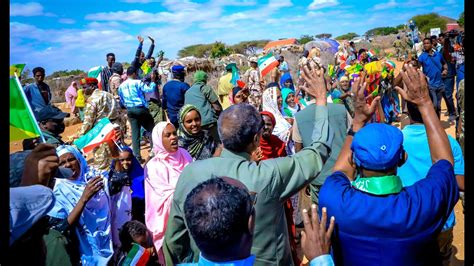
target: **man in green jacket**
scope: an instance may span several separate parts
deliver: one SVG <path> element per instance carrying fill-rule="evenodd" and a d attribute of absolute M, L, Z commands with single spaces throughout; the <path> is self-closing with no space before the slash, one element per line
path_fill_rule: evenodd
<path fill-rule="evenodd" d="M 289 242 L 283 203 L 289 198 L 314 179 L 322 169 L 324 163 L 329 156 L 332 137 L 329 133 L 328 114 L 326 103 L 326 85 L 322 72 L 304 67 L 305 87 L 306 92 L 316 98 L 316 109 L 314 113 L 315 124 L 312 135 L 313 143 L 292 157 L 265 160 L 258 164 L 250 161 L 250 156 L 258 147 L 263 128 L 263 122 L 259 113 L 253 106 L 246 104 L 233 105 L 224 111 L 219 118 L 218 123 L 219 134 L 224 147 L 221 156 L 194 162 L 187 166 L 183 171 L 176 186 L 166 232 L 163 248 L 167 265 L 175 265 L 179 263 L 198 261 L 200 252 L 188 231 L 184 216 L 184 204 L 187 194 L 198 184 L 206 180 L 211 176 L 227 176 L 239 180 L 252 192 L 257 193 L 255 208 L 256 212 L 254 239 L 251 252 L 256 255 L 255 265 L 293 265 Z"/>
<path fill-rule="evenodd" d="M 347 111 L 344 105 L 341 104 L 327 103 L 328 113 L 328 120 L 332 130 L 334 137 L 331 148 L 332 153 L 316 179 L 312 181 L 310 185 L 311 199 L 313 203 L 318 204 L 318 199 L 319 191 L 327 177 L 333 173 L 332 169 L 342 147 L 349 128 L 352 121 L 351 115 Z M 295 114 L 295 118 L 293 126 L 292 138 L 295 143 L 295 151 L 297 152 L 312 144 L 311 130 L 315 127 L 314 113 L 317 106 L 314 105 L 314 98 L 310 101 L 308 101 L 308 106 L 301 111 Z M 309 206 L 299 206 L 305 208 L 309 208 Z"/>

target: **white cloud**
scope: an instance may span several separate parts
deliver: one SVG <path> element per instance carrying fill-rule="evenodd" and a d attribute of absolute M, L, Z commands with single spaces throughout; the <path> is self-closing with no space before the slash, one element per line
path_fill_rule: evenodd
<path fill-rule="evenodd" d="M 373 10 L 380 10 L 389 9 L 397 6 L 397 2 L 396 4 L 395 0 L 390 0 L 389 2 L 385 3 L 378 4 L 373 7 Z"/>
<path fill-rule="evenodd" d="M 285 7 L 289 7 L 293 6 L 291 0 L 269 0 L 269 2 L 267 6 L 267 8 L 274 9 L 279 9 Z"/>
<path fill-rule="evenodd" d="M 135 38 L 131 35 L 120 30 L 114 29 L 103 30 L 93 29 L 43 29 L 32 25 L 15 22 L 10 22 L 10 28 L 11 36 L 10 43 L 16 45 L 10 45 L 10 57 L 11 62 L 24 62 L 30 65 L 40 65 L 46 68 L 50 72 L 58 70 L 58 62 L 62 62 L 60 68 L 63 69 L 87 69 L 93 66 L 105 64 L 105 55 L 109 52 L 113 52 L 117 55 L 117 59 L 121 61 L 129 61 L 133 58 L 134 50 L 133 41 Z M 50 36 L 58 36 L 55 38 L 50 38 Z M 98 38 L 100 38 L 101 42 L 97 42 Z"/>
<path fill-rule="evenodd" d="M 114 21 L 108 22 L 100 22 L 94 21 L 88 24 L 87 23 L 87 27 L 93 29 L 106 29 L 117 28 L 122 27 L 122 24 L 119 23 Z"/>
<path fill-rule="evenodd" d="M 54 14 L 50 13 L 44 13 L 44 9 L 42 5 L 39 3 L 34 2 L 30 2 L 28 3 L 22 4 L 18 3 L 14 3 L 10 4 L 10 16 L 23 16 L 27 17 L 36 16 L 55 16 Z"/>
<path fill-rule="evenodd" d="M 313 0 L 313 1 L 308 7 L 309 10 L 315 10 L 324 8 L 334 6 L 339 5 L 339 4 L 338 0 Z"/>
<path fill-rule="evenodd" d="M 108 21 L 125 22 L 133 24 L 162 23 L 166 23 L 179 24 L 184 23 L 189 24 L 195 22 L 205 21 L 219 17 L 222 11 L 218 8 L 210 8 L 201 10 L 193 9 L 184 9 L 177 12 L 165 12 L 151 13 L 140 10 L 109 12 L 104 12 L 86 15 L 85 19 L 89 20 L 104 21 Z"/>
<path fill-rule="evenodd" d="M 58 20 L 59 23 L 66 24 L 75 24 L 76 22 L 75 20 L 67 18 L 62 18 Z"/>

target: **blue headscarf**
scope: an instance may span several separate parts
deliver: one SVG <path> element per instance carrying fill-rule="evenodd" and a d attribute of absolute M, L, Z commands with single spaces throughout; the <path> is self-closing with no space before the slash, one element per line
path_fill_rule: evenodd
<path fill-rule="evenodd" d="M 144 199 L 145 195 L 144 190 L 144 170 L 140 163 L 139 162 L 133 154 L 133 152 L 131 148 L 127 146 L 122 146 L 121 149 L 128 152 L 133 155 L 131 168 L 128 171 L 129 176 L 131 180 L 131 184 L 130 188 L 132 191 L 132 195 L 131 193 L 132 198 L 137 198 Z M 111 164 L 111 169 L 115 169 L 115 165 L 116 159 L 114 159 Z"/>
<path fill-rule="evenodd" d="M 290 89 L 294 92 L 295 90 L 292 78 L 289 72 L 287 72 L 283 75 L 282 76 L 280 80 L 280 86 L 281 88 L 285 88 L 285 82 L 289 80 L 290 82 L 291 80 L 291 85 L 289 86 L 289 90 Z"/>
<path fill-rule="evenodd" d="M 109 199 L 105 188 L 96 193 L 87 203 L 77 223 L 73 228 L 79 241 L 79 247 L 81 258 L 82 265 L 106 265 L 112 256 L 113 252 L 110 217 L 111 215 Z M 97 176 L 107 177 L 105 172 L 98 171 L 93 168 L 88 166 L 84 157 L 75 147 L 67 145 L 63 145 L 56 148 L 57 156 L 61 156 L 68 153 L 72 153 L 79 162 L 80 166 L 80 173 L 76 180 L 64 179 L 57 179 L 53 191 L 56 201 L 54 207 L 48 214 L 49 216 L 60 219 L 66 219 L 72 211 L 79 201 L 89 180 Z"/>

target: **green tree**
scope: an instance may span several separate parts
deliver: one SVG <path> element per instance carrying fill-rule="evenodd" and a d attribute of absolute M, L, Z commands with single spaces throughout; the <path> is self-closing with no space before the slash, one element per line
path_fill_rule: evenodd
<path fill-rule="evenodd" d="M 210 52 L 212 48 L 213 44 L 195 44 L 197 45 L 193 45 L 185 47 L 178 51 L 178 56 L 181 57 L 193 56 L 198 57 L 206 57 L 210 55 Z"/>
<path fill-rule="evenodd" d="M 252 40 L 250 41 L 243 41 L 234 45 L 230 46 L 230 49 L 234 51 L 236 53 L 244 54 L 248 54 L 252 55 L 256 54 L 257 50 L 264 47 L 269 41 L 270 40 Z"/>
<path fill-rule="evenodd" d="M 360 37 L 359 36 L 357 33 L 351 32 L 337 37 L 334 39 L 339 40 L 350 40 L 356 37 Z"/>
<path fill-rule="evenodd" d="M 366 33 L 366 35 L 372 36 L 373 35 L 380 35 L 384 36 L 392 34 L 396 34 L 398 33 L 398 29 L 395 27 L 379 27 L 368 30 Z"/>
<path fill-rule="evenodd" d="M 64 70 L 56 71 L 54 72 L 46 78 L 55 78 L 59 77 L 68 76 L 74 75 L 74 76 L 78 75 L 82 75 L 87 74 L 82 70 L 77 69 L 75 70 L 70 70 L 72 71 Z"/>
<path fill-rule="evenodd" d="M 425 34 L 429 33 L 431 28 L 439 28 L 442 30 L 440 31 L 445 31 L 447 22 L 444 18 L 440 17 L 437 13 L 428 13 L 430 14 L 425 14 L 414 16 L 412 19 L 416 24 L 420 32 Z"/>
<path fill-rule="evenodd" d="M 463 27 L 464 27 L 464 10 L 460 15 L 458 21 L 457 21 L 460 26 Z"/>
<path fill-rule="evenodd" d="M 301 44 L 305 44 L 309 42 L 314 40 L 314 37 L 309 35 L 303 35 L 298 39 L 296 40 Z"/>
<path fill-rule="evenodd" d="M 212 46 L 210 53 L 210 57 L 213 58 L 220 58 L 231 54 L 231 50 L 223 43 L 221 42 L 215 42 Z"/>
<path fill-rule="evenodd" d="M 126 69 L 130 67 L 131 65 L 131 64 L 127 62 L 123 62 L 122 65 L 123 69 Z"/>
<path fill-rule="evenodd" d="M 332 34 L 328 33 L 323 33 L 315 35 L 315 38 L 331 38 L 332 36 Z"/>

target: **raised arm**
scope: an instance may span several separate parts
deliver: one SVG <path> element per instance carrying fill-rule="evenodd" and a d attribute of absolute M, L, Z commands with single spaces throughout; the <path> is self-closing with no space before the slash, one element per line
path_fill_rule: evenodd
<path fill-rule="evenodd" d="M 279 177 L 274 191 L 278 191 L 281 202 L 285 200 L 294 194 L 307 184 L 317 177 L 327 159 L 330 155 L 330 149 L 334 135 L 330 130 L 328 119 L 328 114 L 326 92 L 326 82 L 324 78 L 324 73 L 322 69 L 311 68 L 310 66 L 304 66 L 302 75 L 305 81 L 301 88 L 316 99 L 316 109 L 314 114 L 315 124 L 312 134 L 313 143 L 296 154 L 291 157 L 277 159 L 273 160 L 262 161 L 261 166 L 265 167 L 267 161 L 272 161 L 269 163 L 276 163 Z"/>
<path fill-rule="evenodd" d="M 453 166 L 454 159 L 447 135 L 444 129 L 441 125 L 440 121 L 435 112 L 433 105 L 429 96 L 428 87 L 424 74 L 410 65 L 406 67 L 406 71 L 401 71 L 404 82 L 408 90 L 404 90 L 398 86 L 396 89 L 402 97 L 404 99 L 415 104 L 418 108 L 421 114 L 426 129 L 430 151 L 432 162 L 435 163 L 440 160 L 448 160 Z"/>
<path fill-rule="evenodd" d="M 366 73 L 364 72 L 360 77 L 356 77 L 352 85 L 352 90 L 354 94 L 354 113 L 355 113 L 352 126 L 352 130 L 356 132 L 362 128 L 372 117 L 376 110 L 377 106 L 380 101 L 380 96 L 377 96 L 372 102 L 370 106 L 366 103 L 366 99 L 364 95 L 367 86 L 366 79 Z M 354 180 L 355 170 L 356 170 L 352 161 L 352 152 L 350 147 L 352 143 L 353 137 L 352 135 L 348 135 L 346 138 L 343 146 L 336 162 L 333 168 L 333 172 L 339 171 L 343 172 L 350 180 Z"/>
<path fill-rule="evenodd" d="M 154 44 L 154 39 L 152 37 L 148 36 L 148 37 L 151 41 L 152 42 L 149 48 L 148 52 L 146 56 L 146 59 L 150 59 L 153 53 L 155 45 Z"/>
<path fill-rule="evenodd" d="M 136 51 L 136 53 L 134 59 L 131 64 L 133 66 L 138 69 L 139 68 L 141 67 L 140 62 L 140 56 L 142 51 L 143 43 L 144 40 L 143 37 L 139 36 L 137 38 L 139 42 L 139 45 Z"/>

